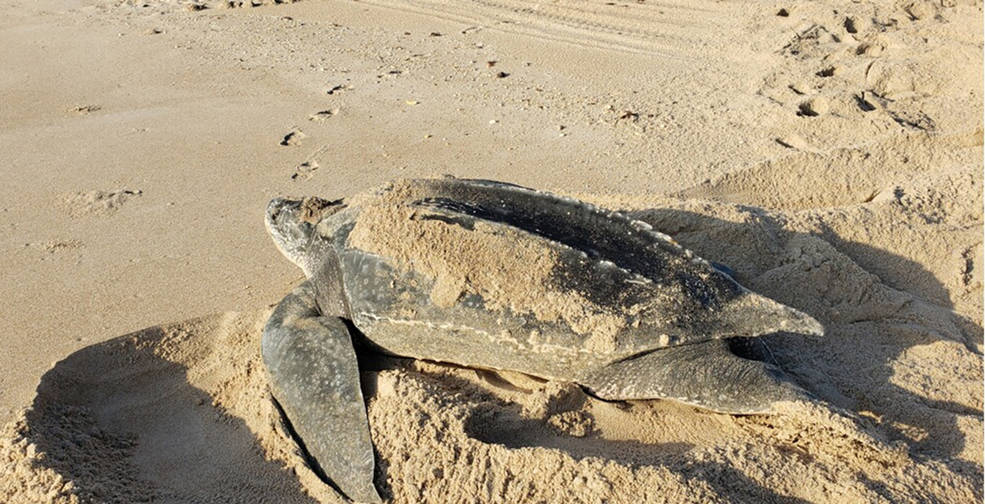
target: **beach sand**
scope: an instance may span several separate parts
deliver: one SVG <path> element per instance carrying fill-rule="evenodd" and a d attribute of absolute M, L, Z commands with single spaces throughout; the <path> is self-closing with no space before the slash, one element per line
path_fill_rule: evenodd
<path fill-rule="evenodd" d="M 959 1 L 678 2 L 594 1 L 309 0 L 280 4 L 171 0 L 4 0 L 0 27 L 0 155 L 4 183 L 0 185 L 0 296 L 5 329 L 0 360 L 0 502 L 343 502 L 305 463 L 271 402 L 259 356 L 259 334 L 272 306 L 304 278 L 279 252 L 263 229 L 263 208 L 275 196 L 345 197 L 394 178 L 451 175 L 502 180 L 575 197 L 629 213 L 704 257 L 733 267 L 739 283 L 818 318 L 828 330 L 822 339 L 778 334 L 767 339 L 785 371 L 820 401 L 778 404 L 776 415 L 729 416 L 664 401 L 605 402 L 570 384 L 383 356 L 365 355 L 362 377 L 377 458 L 376 487 L 392 502 L 976 502 L 982 501 L 982 3 Z"/>

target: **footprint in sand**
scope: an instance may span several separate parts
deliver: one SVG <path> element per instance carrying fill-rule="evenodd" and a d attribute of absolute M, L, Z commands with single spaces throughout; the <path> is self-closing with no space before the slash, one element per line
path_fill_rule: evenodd
<path fill-rule="evenodd" d="M 870 20 L 864 16 L 856 15 L 846 16 L 843 24 L 846 31 L 851 34 L 856 34 L 865 31 L 871 24 Z"/>
<path fill-rule="evenodd" d="M 830 110 L 831 106 L 829 100 L 823 96 L 815 96 L 801 103 L 799 106 L 798 116 L 815 117 L 827 114 Z"/>
<path fill-rule="evenodd" d="M 309 115 L 308 119 L 309 121 L 320 122 L 325 121 L 338 114 L 340 110 L 339 108 L 332 108 L 334 109 L 322 110 Z"/>
<path fill-rule="evenodd" d="M 50 260 L 62 260 L 66 257 L 80 259 L 84 245 L 82 241 L 75 239 L 54 239 L 44 241 L 24 243 L 23 245 L 24 249 L 29 250 L 36 251 L 37 260 L 42 262 Z"/>
<path fill-rule="evenodd" d="M 332 86 L 326 90 L 326 95 L 334 95 L 354 88 L 350 85 L 337 84 Z"/>
<path fill-rule="evenodd" d="M 71 112 L 81 115 L 87 115 L 94 112 L 101 110 L 101 105 L 87 104 L 85 105 L 78 105 L 72 108 L 71 107 Z"/>
<path fill-rule="evenodd" d="M 281 146 L 301 146 L 301 140 L 306 136 L 300 129 L 294 129 L 285 135 L 280 143 Z"/>
<path fill-rule="evenodd" d="M 143 195 L 141 190 L 135 190 L 119 189 L 121 190 L 109 191 L 95 190 L 70 194 L 63 197 L 63 204 L 71 217 L 81 217 L 89 215 L 107 215 L 115 213 L 129 200 Z"/>
<path fill-rule="evenodd" d="M 81 248 L 83 245 L 81 241 L 73 239 L 59 239 L 55 240 L 50 240 L 42 242 L 25 243 L 25 247 L 27 247 L 39 249 L 49 254 L 55 254 L 59 252 Z"/>
<path fill-rule="evenodd" d="M 317 162 L 312 160 L 313 161 L 306 161 L 297 166 L 294 173 L 291 175 L 291 179 L 297 181 L 302 181 L 310 179 L 313 176 L 314 172 L 318 170 L 319 166 Z"/>

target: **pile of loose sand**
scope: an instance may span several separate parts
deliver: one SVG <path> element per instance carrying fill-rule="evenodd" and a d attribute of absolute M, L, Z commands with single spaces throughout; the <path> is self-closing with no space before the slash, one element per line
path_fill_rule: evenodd
<path fill-rule="evenodd" d="M 886 251 L 861 250 L 857 258 L 839 250 L 818 231 L 867 219 L 869 234 L 894 233 L 894 215 L 913 200 L 879 196 L 859 210 L 864 215 L 826 211 L 779 211 L 725 203 L 607 197 L 594 199 L 631 208 L 630 214 L 673 233 L 685 245 L 734 267 L 742 283 L 816 316 L 829 329 L 826 337 L 772 336 L 769 341 L 783 368 L 822 400 L 816 404 L 780 403 L 775 415 L 738 417 L 716 414 L 665 401 L 604 402 L 587 395 L 577 386 L 523 376 L 377 356 L 364 358 L 363 378 L 378 464 L 376 482 L 382 494 L 396 502 L 542 502 L 654 502 L 815 501 L 972 502 L 981 499 L 982 381 L 980 323 L 971 310 L 952 311 L 895 288 L 868 270 L 861 262 L 903 260 Z M 171 502 L 254 501 L 337 501 L 337 497 L 307 468 L 272 407 L 258 351 L 265 311 L 222 315 L 150 329 L 86 348 L 59 363 L 44 376 L 33 406 L 4 428 L 0 456 L 4 466 L 3 496 L 7 502 L 137 501 L 155 499 Z M 944 231 L 934 228 L 943 239 L 962 240 L 960 230 Z M 902 192 L 921 198 L 919 181 Z M 951 190 L 940 183 L 928 192 Z"/>

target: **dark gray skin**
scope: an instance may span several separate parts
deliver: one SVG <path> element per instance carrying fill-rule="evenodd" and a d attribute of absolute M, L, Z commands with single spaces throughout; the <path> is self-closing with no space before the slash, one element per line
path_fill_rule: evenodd
<path fill-rule="evenodd" d="M 275 397 L 309 453 L 338 488 L 356 502 L 381 502 L 373 482 L 373 449 L 348 322 L 383 351 L 396 355 L 491 369 L 513 370 L 544 378 L 578 383 L 596 396 L 608 400 L 671 399 L 714 411 L 736 414 L 768 413 L 774 402 L 809 398 L 774 365 L 737 356 L 730 349 L 729 338 L 748 338 L 781 331 L 822 336 L 824 328 L 812 317 L 743 288 L 725 271 L 683 249 L 670 238 L 624 216 L 582 202 L 508 184 L 479 180 L 436 179 L 416 182 L 426 195 L 399 202 L 419 209 L 414 218 L 434 219 L 471 230 L 478 221 L 519 229 L 527 240 L 542 240 L 559 252 L 560 263 L 550 281 L 552 289 L 575 289 L 596 305 L 617 310 L 643 300 L 654 308 L 628 317 L 613 349 L 587 352 L 586 340 L 591 336 L 577 333 L 561 321 L 546 322 L 505 309 L 491 310 L 477 294 L 462 295 L 452 306 L 436 307 L 430 299 L 434 280 L 418 272 L 398 269 L 393 260 L 352 247 L 347 238 L 361 211 L 340 201 L 275 199 L 268 204 L 266 225 L 277 246 L 309 277 L 277 306 L 263 332 L 262 353 Z"/>

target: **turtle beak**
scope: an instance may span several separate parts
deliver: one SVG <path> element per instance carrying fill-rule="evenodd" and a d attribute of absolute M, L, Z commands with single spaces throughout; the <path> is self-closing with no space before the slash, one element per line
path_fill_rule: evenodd
<path fill-rule="evenodd" d="M 282 198 L 274 198 L 267 204 L 265 224 L 268 230 L 271 234 L 280 234 L 285 230 L 300 221 L 298 217 L 298 211 L 300 207 L 301 201 Z"/>

